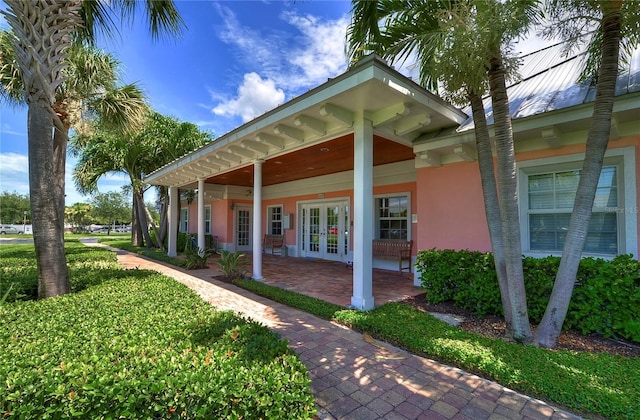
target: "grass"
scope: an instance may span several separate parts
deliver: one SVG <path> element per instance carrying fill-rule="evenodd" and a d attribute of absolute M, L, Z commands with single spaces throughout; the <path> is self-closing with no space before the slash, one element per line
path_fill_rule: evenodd
<path fill-rule="evenodd" d="M 0 361 L 0 412 L 4 418 L 127 418 L 131 419 L 164 418 L 277 418 L 285 411 L 289 418 L 311 419 L 315 411 L 306 368 L 281 338 L 265 327 L 227 311 L 217 311 L 186 286 L 152 271 L 120 268 L 114 253 L 100 248 L 88 248 L 76 241 L 68 241 L 65 246 L 74 294 L 37 301 L 26 293 L 37 280 L 33 245 L 0 245 Z"/>

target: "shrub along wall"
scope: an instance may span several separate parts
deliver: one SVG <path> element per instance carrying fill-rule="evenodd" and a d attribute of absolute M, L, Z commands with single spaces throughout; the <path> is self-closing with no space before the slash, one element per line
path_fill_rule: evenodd
<path fill-rule="evenodd" d="M 564 328 L 578 330 L 585 334 L 594 332 L 606 337 L 620 337 L 640 343 L 640 263 L 629 255 L 621 255 L 612 260 L 593 258 L 583 258 L 577 274 L 577 280 Z M 432 303 L 450 301 L 480 316 L 490 314 L 503 316 L 499 289 L 492 254 L 465 250 L 431 250 L 419 251 L 415 266 L 423 287 L 427 292 L 427 302 Z M 560 258 L 550 256 L 545 258 L 523 257 L 523 265 L 529 315 L 532 323 L 538 323 L 543 315 L 552 289 Z"/>

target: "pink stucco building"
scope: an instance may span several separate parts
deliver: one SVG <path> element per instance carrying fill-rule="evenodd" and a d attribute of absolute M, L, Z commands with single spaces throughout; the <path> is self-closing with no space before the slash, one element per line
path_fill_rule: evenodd
<path fill-rule="evenodd" d="M 397 269 L 397 261 L 373 255 L 371 241 L 411 240 L 413 258 L 420 249 L 441 248 L 490 250 L 470 111 L 452 106 L 389 67 L 386 63 L 373 55 L 341 75 L 243 125 L 147 176 L 148 183 L 168 186 L 171 195 L 169 254 L 176 254 L 176 231 L 216 235 L 221 248 L 252 253 L 255 280 L 261 280 L 262 242 L 265 234 L 284 235 L 287 256 L 353 262 L 353 307 L 372 309 L 372 267 Z M 587 128 L 593 108 L 594 87 L 576 84 L 578 67 L 573 57 L 565 58 L 552 48 L 524 57 L 521 81 L 509 87 L 517 163 L 518 188 L 523 251 L 529 255 L 560 254 L 584 151 Z M 609 257 L 628 252 L 638 257 L 640 227 L 637 222 L 640 205 L 640 55 L 636 52 L 631 70 L 620 76 L 609 146 L 595 204 L 584 254 Z M 197 200 L 189 205 L 179 199 L 179 189 L 197 189 Z M 492 103 L 485 102 L 490 125 Z"/>

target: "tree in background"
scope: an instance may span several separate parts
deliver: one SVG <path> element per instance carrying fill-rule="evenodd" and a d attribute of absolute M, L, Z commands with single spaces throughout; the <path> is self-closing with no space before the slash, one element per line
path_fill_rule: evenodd
<path fill-rule="evenodd" d="M 64 294 L 70 291 L 68 272 L 64 250 L 64 208 L 61 204 L 60 177 L 64 175 L 64 165 L 60 164 L 62 151 L 54 138 L 54 130 L 64 133 L 66 129 L 61 117 L 54 108 L 56 95 L 65 81 L 65 70 L 68 64 L 69 52 L 75 40 L 94 41 L 96 30 L 102 30 L 108 35 L 113 34 L 115 12 L 130 17 L 142 5 L 149 19 L 151 33 L 155 37 L 162 31 L 173 34 L 179 32 L 182 22 L 171 0 L 149 0 L 142 2 L 133 2 L 126 0 L 116 0 L 108 2 L 73 0 L 5 0 L 8 9 L 1 11 L 15 35 L 11 40 L 16 68 L 22 81 L 22 96 L 28 105 L 28 142 L 30 195 L 35 249 L 38 268 L 38 297 L 43 298 Z"/>
<path fill-rule="evenodd" d="M 92 196 L 90 201 L 93 208 L 93 215 L 99 224 L 108 225 L 108 234 L 113 229 L 115 230 L 117 224 L 129 224 L 131 221 L 131 206 L 126 195 L 118 192 L 109 192 L 107 193 L 98 193 Z"/>
<path fill-rule="evenodd" d="M 65 207 L 65 224 L 70 225 L 74 232 L 80 232 L 86 230 L 86 227 L 90 225 L 93 221 L 93 216 L 92 216 L 94 209 L 92 205 L 87 203 L 75 203 L 74 205 Z"/>
<path fill-rule="evenodd" d="M 0 222 L 4 224 L 8 223 L 13 224 L 22 224 L 25 220 L 25 210 L 27 213 L 27 221 L 30 221 L 29 214 L 29 196 L 13 192 L 3 191 L 0 195 Z"/>
<path fill-rule="evenodd" d="M 211 134 L 201 131 L 192 123 L 181 122 L 176 119 L 151 112 L 140 131 L 134 135 L 112 132 L 96 123 L 89 135 L 79 135 L 72 138 L 72 147 L 79 157 L 73 176 L 78 190 L 83 193 L 94 193 L 97 189 L 97 182 L 104 175 L 116 172 L 128 174 L 133 198 L 132 235 L 132 245 L 153 247 L 162 245 L 162 236 L 156 231 L 157 243 L 152 243 L 149 233 L 149 212 L 144 200 L 144 193 L 149 186 L 144 182 L 144 176 L 163 165 L 211 140 Z"/>

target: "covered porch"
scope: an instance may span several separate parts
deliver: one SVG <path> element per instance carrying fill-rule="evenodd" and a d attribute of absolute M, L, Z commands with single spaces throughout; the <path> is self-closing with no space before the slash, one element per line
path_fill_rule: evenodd
<path fill-rule="evenodd" d="M 346 264 L 334 261 L 267 255 L 263 255 L 262 265 L 263 277 L 262 282 L 269 285 L 313 297 L 345 307 L 350 305 L 353 285 L 353 271 Z M 397 271 L 373 269 L 373 292 L 376 307 L 388 302 L 400 301 L 423 293 L 421 288 L 413 284 L 413 275 L 405 272 L 401 274 Z M 252 257 L 248 255 L 249 264 L 246 272 L 252 272 Z M 217 268 L 215 259 L 211 259 L 209 265 L 213 269 Z"/>
<path fill-rule="evenodd" d="M 465 114 L 394 70 L 378 57 L 369 56 L 343 74 L 291 100 L 148 175 L 145 180 L 153 185 L 165 185 L 169 192 L 168 255 L 176 256 L 178 231 L 197 235 L 199 249 L 205 249 L 205 233 L 219 236 L 221 249 L 246 253 L 251 256 L 251 276 L 260 282 L 281 281 L 282 286 L 308 294 L 317 293 L 347 300 L 335 302 L 368 311 L 387 298 L 384 285 L 376 287 L 379 268 L 387 268 L 373 252 L 373 240 L 400 240 L 410 244 L 410 257 L 414 259 L 420 246 L 417 234 L 419 218 L 416 168 L 424 164 L 425 156 L 434 164 L 435 155 L 415 156 L 412 144 L 419 139 L 431 139 L 437 132 L 453 130 L 467 118 Z M 272 277 L 270 264 L 263 260 L 262 243 L 265 234 L 282 236 L 287 248 L 283 254 L 299 258 L 276 266 L 277 278 Z M 335 275 L 314 278 L 317 268 L 292 268 L 310 258 L 328 269 L 332 263 L 317 260 L 337 260 Z M 198 191 L 191 217 L 189 205 L 182 202 L 179 190 Z M 418 289 L 411 278 L 405 277 L 406 287 Z M 464 160 L 471 151 L 465 149 L 466 153 L 455 158 Z M 345 261 L 352 261 L 352 270 L 346 267 Z"/>

